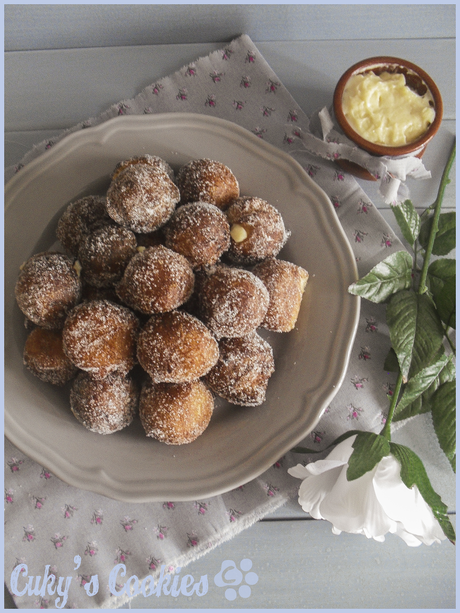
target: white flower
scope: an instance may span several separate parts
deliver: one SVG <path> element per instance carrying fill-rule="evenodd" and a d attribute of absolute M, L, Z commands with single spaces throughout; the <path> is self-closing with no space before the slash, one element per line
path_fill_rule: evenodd
<path fill-rule="evenodd" d="M 299 489 L 299 502 L 303 509 L 316 519 L 326 519 L 333 524 L 332 533 L 339 534 L 343 531 L 367 536 L 381 542 L 385 540 L 384 535 L 389 532 L 399 535 L 409 546 L 430 545 L 446 538 L 431 509 L 423 499 L 417 487 L 407 488 L 400 478 L 400 465 L 397 459 L 391 454 L 382 458 L 374 468 L 355 480 L 348 481 L 346 475 L 349 459 L 353 451 L 352 447 L 356 434 L 344 440 L 336 446 L 326 459 L 317 461 L 304 466 L 300 464 L 288 470 L 289 474 L 303 480 Z"/>

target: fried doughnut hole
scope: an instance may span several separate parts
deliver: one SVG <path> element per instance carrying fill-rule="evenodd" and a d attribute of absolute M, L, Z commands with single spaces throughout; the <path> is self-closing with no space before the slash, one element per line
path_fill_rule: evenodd
<path fill-rule="evenodd" d="M 231 403 L 243 406 L 259 406 L 265 401 L 268 382 L 275 369 L 272 347 L 256 331 L 247 336 L 235 338 L 227 338 L 219 340 L 219 360 L 206 376 L 205 380 L 214 392 Z"/>
<path fill-rule="evenodd" d="M 192 202 L 179 207 L 172 216 L 164 230 L 166 246 L 181 254 L 187 258 L 194 269 L 215 264 L 230 245 L 230 228 L 226 216 L 219 208 L 212 204 L 203 202 Z"/>
<path fill-rule="evenodd" d="M 79 422 L 83 424 L 88 430 L 100 434 L 110 434 L 118 431 L 130 425 L 137 409 L 139 393 L 137 385 L 129 375 L 113 373 L 102 379 L 95 379 L 85 372 L 81 372 L 73 382 L 70 394 L 70 405 L 72 412 Z"/>
<path fill-rule="evenodd" d="M 134 233 L 124 227 L 113 225 L 106 225 L 95 230 L 85 237 L 82 241 L 79 248 L 78 257 L 82 269 L 81 273 L 83 280 L 95 287 L 107 288 L 112 286 L 120 280 L 128 263 L 137 252 L 137 242 Z"/>
<path fill-rule="evenodd" d="M 63 349 L 62 336 L 62 330 L 55 330 L 45 329 L 37 327 L 31 331 L 26 340 L 23 352 L 23 360 L 24 364 L 36 377 L 45 382 L 58 386 L 62 386 L 76 376 L 78 370 L 66 355 Z"/>
<path fill-rule="evenodd" d="M 269 295 L 267 289 L 260 279 L 247 270 L 223 266 L 216 266 L 205 278 L 200 279 L 198 300 L 199 304 L 199 316 L 214 334 L 217 338 L 245 336 L 256 329 L 263 320 L 269 304 Z"/>
<path fill-rule="evenodd" d="M 240 192 L 239 188 L 239 184 L 233 172 L 223 163 L 205 158 L 192 161 L 180 168 L 177 174 L 177 184 L 180 190 L 181 198 L 181 204 L 200 201 L 212 203 L 222 210 L 226 209 L 232 201 L 239 197 Z"/>
<path fill-rule="evenodd" d="M 234 262 L 244 264 L 253 264 L 271 256 L 277 256 L 289 237 L 281 215 L 277 209 L 266 201 L 257 197 L 243 197 L 233 202 L 226 212 L 230 226 L 231 242 L 228 254 L 229 259 Z"/>
<path fill-rule="evenodd" d="M 149 233 L 155 231 L 167 222 L 180 198 L 179 190 L 165 171 L 158 167 L 143 163 L 131 163 L 119 171 L 112 180 L 107 192 L 107 211 L 110 217 L 117 223 L 137 233 Z"/>
<path fill-rule="evenodd" d="M 299 314 L 302 299 L 307 283 L 309 275 L 305 269 L 290 262 L 273 258 L 268 259 L 256 265 L 253 269 L 253 273 L 262 280 L 269 292 L 270 300 L 267 312 L 261 325 L 266 329 L 277 332 L 288 332 L 294 328 Z"/>
<path fill-rule="evenodd" d="M 139 363 L 150 376 L 153 382 L 184 383 L 202 377 L 217 361 L 219 353 L 217 342 L 205 325 L 195 317 L 187 313 L 177 310 L 162 314 L 153 315 L 144 326 L 139 335 L 137 350 L 137 355 Z"/>
<path fill-rule="evenodd" d="M 113 372 L 125 374 L 133 368 L 135 361 L 136 342 L 138 334 L 139 322 L 136 316 L 128 308 L 106 300 L 98 300 L 82 303 L 76 306 L 68 316 L 63 329 L 63 344 L 65 353 L 78 368 L 89 373 L 96 379 L 101 379 Z"/>
<path fill-rule="evenodd" d="M 129 263 L 119 284 L 116 289 L 117 294 L 122 301 L 133 309 L 145 314 L 151 314 L 170 311 L 185 303 L 192 294 L 194 286 L 194 274 L 189 262 L 181 255 L 161 245 L 154 247 L 149 247 L 136 254 Z"/>
<path fill-rule="evenodd" d="M 69 204 L 64 212 L 58 222 L 56 234 L 63 247 L 73 255 L 77 256 L 79 247 L 83 238 L 100 226 L 113 223 L 107 212 L 105 196 L 98 196 L 92 195 L 80 199 Z"/>
<path fill-rule="evenodd" d="M 200 436 L 208 426 L 214 409 L 214 400 L 211 392 L 201 380 L 196 380 L 188 383 L 175 384 L 146 382 L 142 388 L 139 405 L 139 413 L 142 425 L 147 436 L 171 445 L 180 445 L 190 443 Z"/>
<path fill-rule="evenodd" d="M 21 268 L 15 288 L 15 295 L 17 303 L 20 309 L 27 318 L 38 326 L 49 329 L 55 329 L 62 328 L 67 314 L 80 301 L 82 290 L 82 283 L 74 267 L 74 261 L 69 257 L 61 253 L 49 252 L 43 252 L 33 256 L 27 260 Z"/>

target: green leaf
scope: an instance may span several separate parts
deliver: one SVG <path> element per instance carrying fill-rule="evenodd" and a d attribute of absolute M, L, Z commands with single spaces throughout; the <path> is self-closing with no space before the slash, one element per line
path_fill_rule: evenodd
<path fill-rule="evenodd" d="M 360 296 L 376 303 L 384 302 L 388 297 L 400 290 L 410 287 L 412 270 L 412 257 L 405 251 L 399 251 L 392 254 L 383 260 L 372 269 L 366 276 L 349 286 L 348 291 L 352 294 Z"/>
<path fill-rule="evenodd" d="M 395 352 L 393 348 L 390 348 L 386 358 L 385 357 L 384 365 L 383 369 L 388 372 L 399 372 L 400 368 L 399 367 L 398 359 Z"/>
<path fill-rule="evenodd" d="M 423 404 L 423 396 L 424 395 L 420 396 L 410 404 L 399 412 L 398 414 L 393 416 L 393 421 L 395 422 L 402 421 L 411 417 L 425 413 L 429 412 L 430 408 Z"/>
<path fill-rule="evenodd" d="M 395 416 L 412 403 L 418 398 L 428 389 L 437 378 L 439 374 L 445 367 L 450 358 L 443 354 L 437 361 L 422 369 L 412 378 L 407 383 L 403 393 L 395 409 Z"/>
<path fill-rule="evenodd" d="M 412 246 L 418 237 L 421 225 L 420 217 L 414 207 L 410 200 L 407 200 L 391 207 L 403 236 L 408 243 Z"/>
<path fill-rule="evenodd" d="M 451 277 L 455 277 L 456 273 L 456 262 L 454 259 L 444 258 L 440 258 L 432 262 L 428 268 L 427 281 L 428 286 L 432 294 L 435 295 L 441 291 L 444 285 Z"/>
<path fill-rule="evenodd" d="M 408 290 L 403 290 L 392 296 L 387 306 L 386 317 L 389 328 L 391 344 L 396 353 L 404 382 L 416 374 L 433 359 L 442 344 L 444 331 L 440 320 L 433 303 L 426 294 L 420 295 Z"/>
<path fill-rule="evenodd" d="M 390 454 L 390 450 L 389 441 L 383 436 L 369 432 L 360 432 L 357 436 L 353 444 L 353 452 L 348 462 L 347 477 L 349 481 L 355 480 L 374 468 L 382 458 Z"/>
<path fill-rule="evenodd" d="M 435 240 L 433 245 L 432 254 L 441 256 L 449 254 L 455 247 L 456 243 L 456 216 L 455 212 L 450 212 L 448 213 L 441 213 L 439 217 L 438 229 Z M 419 237 L 419 242 L 426 251 L 427 248 L 434 217 L 432 216 L 425 221 L 422 226 Z"/>
<path fill-rule="evenodd" d="M 449 327 L 456 329 L 456 277 L 450 277 L 439 292 L 436 292 L 433 296 L 434 301 L 440 317 L 443 322 Z"/>
<path fill-rule="evenodd" d="M 437 389 L 432 398 L 432 416 L 434 428 L 440 445 L 443 451 L 451 464 L 453 470 L 455 471 L 456 439 L 456 381 L 451 381 L 443 384 Z"/>
<path fill-rule="evenodd" d="M 412 451 L 408 448 L 402 445 L 390 443 L 390 448 L 391 452 L 399 462 L 401 466 L 401 478 L 404 484 L 410 489 L 415 485 L 418 489 L 425 502 L 430 506 L 446 537 L 453 542 L 455 542 L 455 532 L 447 514 L 447 507 L 432 487 L 423 464 L 419 457 Z"/>

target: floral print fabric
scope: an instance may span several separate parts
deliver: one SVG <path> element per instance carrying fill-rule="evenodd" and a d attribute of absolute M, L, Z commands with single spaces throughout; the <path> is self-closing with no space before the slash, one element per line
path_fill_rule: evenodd
<path fill-rule="evenodd" d="M 18 564 L 27 564 L 28 576 L 43 576 L 47 564 L 56 577 L 71 577 L 67 608 L 118 608 L 128 597 L 114 597 L 109 590 L 109 573 L 118 562 L 127 565 L 126 579 L 134 574 L 141 580 L 149 574 L 157 575 L 162 565 L 171 573 L 223 542 L 297 495 L 298 481 L 286 471 L 299 462 L 299 455 L 289 453 L 257 479 L 231 492 L 211 499 L 186 502 L 165 501 L 158 503 L 127 504 L 80 490 L 65 483 L 5 441 L 5 578 L 8 588 L 11 574 Z M 259 137 L 291 154 L 329 195 L 355 254 L 360 276 L 382 259 L 403 246 L 354 179 L 339 169 L 334 162 L 307 150 L 304 136 L 311 133 L 310 122 L 261 55 L 251 39 L 244 35 L 207 56 L 185 66 L 175 74 L 150 85 L 133 99 L 120 102 L 98 117 L 84 121 L 55 140 L 42 143 L 26 156 L 21 164 L 6 171 L 6 180 L 19 171 L 22 166 L 51 147 L 68 133 L 100 123 L 118 115 L 170 112 L 190 112 L 208 114 L 238 123 Z M 394 382 L 392 375 L 383 371 L 382 364 L 390 346 L 384 315 L 384 307 L 363 301 L 358 330 L 344 384 L 303 446 L 321 450 L 347 429 L 381 430 Z M 19 608 L 55 608 L 55 596 L 25 595 L 14 599 Z M 98 575 L 99 590 L 92 596 L 91 579 Z"/>

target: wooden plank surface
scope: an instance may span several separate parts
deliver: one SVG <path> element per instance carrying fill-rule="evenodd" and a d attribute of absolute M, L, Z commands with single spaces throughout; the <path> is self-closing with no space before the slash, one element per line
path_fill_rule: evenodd
<path fill-rule="evenodd" d="M 5 5 L 5 50 L 66 49 L 71 48 L 194 43 L 204 41 L 228 41 L 239 34 L 246 33 L 256 42 L 272 41 L 337 40 L 375 40 L 385 36 L 392 39 L 455 37 L 455 4 L 420 4 L 415 6 L 400 4 L 397 8 L 376 4 L 343 5 L 339 4 L 224 4 L 202 3 L 193 5 L 143 4 L 128 5 L 10 4 Z"/>

